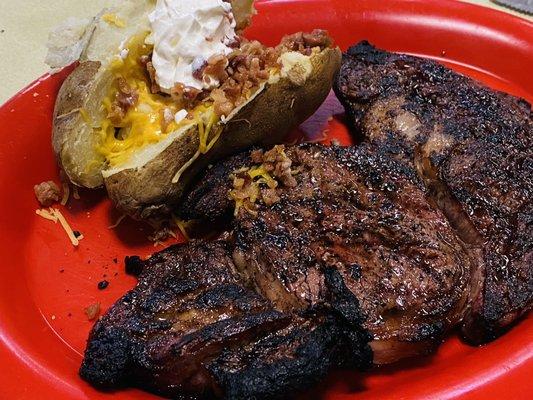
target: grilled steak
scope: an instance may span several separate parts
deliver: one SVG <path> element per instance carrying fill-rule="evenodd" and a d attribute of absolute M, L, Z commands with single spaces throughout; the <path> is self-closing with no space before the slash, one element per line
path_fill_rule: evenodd
<path fill-rule="evenodd" d="M 424 182 L 435 205 L 442 210 L 458 234 L 476 256 L 480 271 L 474 282 L 480 289 L 464 326 L 464 334 L 472 343 L 491 341 L 520 316 L 532 307 L 533 293 L 533 128 L 530 105 L 523 100 L 491 90 L 432 61 L 378 50 L 365 41 L 349 49 L 344 56 L 343 64 L 334 89 L 346 109 L 350 124 L 354 132 L 374 144 L 376 148 L 410 164 Z"/>
<path fill-rule="evenodd" d="M 253 213 L 241 208 L 234 219 L 232 232 L 235 239 L 234 259 L 237 267 L 248 282 L 283 311 L 303 310 L 327 301 L 341 315 L 345 310 L 346 303 L 336 307 L 331 295 L 358 299 L 366 319 L 364 326 L 373 336 L 374 363 L 388 363 L 403 357 L 426 352 L 438 344 L 444 333 L 461 321 L 474 294 L 471 286 L 472 276 L 477 267 L 441 212 L 427 202 L 422 182 L 407 164 L 384 155 L 366 145 L 355 147 L 328 147 L 307 144 L 295 147 L 287 147 L 284 152 L 291 161 L 297 184 L 293 187 L 278 186 L 276 190 L 279 201 L 270 207 L 261 202 Z M 227 198 L 232 182 L 215 179 L 220 176 L 228 176 L 234 170 L 254 163 L 249 157 L 241 155 L 213 167 L 184 203 L 182 214 L 188 218 L 204 219 L 232 212 L 236 204 Z M 211 200 L 211 208 L 205 209 L 206 199 Z"/>
<path fill-rule="evenodd" d="M 91 333 L 80 373 L 82 377 L 97 387 L 114 388 L 126 385 L 140 386 L 154 392 L 168 396 L 192 395 L 202 397 L 223 396 L 228 399 L 277 398 L 291 390 L 303 388 L 323 377 L 331 368 L 342 366 L 364 366 L 370 361 L 370 352 L 366 344 L 367 336 L 357 321 L 349 326 L 344 321 L 317 308 L 301 314 L 279 312 L 267 299 L 247 288 L 241 283 L 230 254 L 228 241 L 212 242 L 193 242 L 186 245 L 171 247 L 143 261 L 135 257 L 127 259 L 128 270 L 139 274 L 139 284 L 115 304 L 95 326 Z"/>

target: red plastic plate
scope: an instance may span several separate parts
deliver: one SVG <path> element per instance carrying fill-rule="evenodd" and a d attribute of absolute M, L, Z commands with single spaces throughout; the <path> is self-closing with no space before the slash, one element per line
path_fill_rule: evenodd
<path fill-rule="evenodd" d="M 52 178 L 58 181 L 57 170 L 50 143 L 52 108 L 64 73 L 38 80 L 0 108 L 0 174 L 2 191 L 0 195 L 0 273 L 0 399 L 150 399 L 155 397 L 134 389 L 112 393 L 98 392 L 82 381 L 77 374 L 87 336 L 92 325 L 84 314 L 84 307 L 99 301 L 104 310 L 136 283 L 123 273 L 123 256 L 130 254 L 147 255 L 156 250 L 146 239 L 146 228 L 132 222 L 124 222 L 116 229 L 107 229 L 118 217 L 103 193 L 83 191 L 81 201 L 72 201 L 62 210 L 73 226 L 85 236 L 79 248 L 73 249 L 60 227 L 35 215 L 37 204 L 33 195 L 32 185 Z M 533 24 L 499 12 L 454 1 L 369 1 L 282 0 L 258 2 L 259 13 L 247 35 L 273 45 L 284 33 L 321 27 L 329 30 L 342 49 L 364 38 L 385 49 L 430 57 L 441 61 L 496 88 L 533 100 Z M 406 361 L 400 366 L 377 369 L 369 373 L 345 372 L 333 374 L 312 396 L 331 399 L 406 399 L 439 398 L 484 399 L 491 398 L 526 399 L 533 393 L 533 317 L 523 321 L 505 336 L 481 348 L 469 347 L 452 335 L 433 356 Z M 339 107 L 331 98 L 314 119 L 304 125 L 303 131 L 316 138 L 325 130 L 345 143 L 349 140 Z M 97 290 L 97 282 L 105 278 L 111 283 L 105 291 Z M 334 118 L 327 127 L 327 116 L 334 114 Z"/>

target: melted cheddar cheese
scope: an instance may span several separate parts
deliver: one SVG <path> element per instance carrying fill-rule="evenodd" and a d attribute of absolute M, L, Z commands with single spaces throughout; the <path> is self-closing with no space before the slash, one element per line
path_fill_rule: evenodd
<path fill-rule="evenodd" d="M 97 149 L 105 158 L 110 168 L 118 167 L 128 161 L 134 152 L 148 145 L 157 143 L 163 139 L 170 133 L 187 125 L 198 124 L 200 143 L 198 153 L 202 154 L 208 151 L 213 145 L 215 141 L 208 142 L 209 134 L 214 125 L 219 121 L 209 104 L 197 106 L 194 110 L 188 110 L 192 118 L 186 118 L 177 123 L 172 119 L 169 123 L 165 123 L 165 113 L 173 115 L 182 108 L 169 96 L 151 93 L 149 80 L 146 74 L 146 70 L 140 62 L 141 57 L 149 55 L 153 48 L 145 43 L 146 34 L 133 37 L 125 47 L 128 51 L 125 58 L 118 58 L 111 63 L 110 68 L 115 80 L 107 95 L 102 101 L 103 113 L 108 116 L 111 112 L 113 103 L 119 91 L 117 82 L 117 78 L 123 78 L 129 86 L 137 92 L 138 96 L 137 102 L 127 110 L 126 114 L 118 123 L 105 116 L 97 129 L 100 136 L 100 144 Z"/>

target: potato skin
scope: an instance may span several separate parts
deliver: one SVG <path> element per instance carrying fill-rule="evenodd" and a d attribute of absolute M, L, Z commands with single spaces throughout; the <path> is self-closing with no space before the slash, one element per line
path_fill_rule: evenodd
<path fill-rule="evenodd" d="M 198 148 L 198 133 L 196 127 L 191 128 L 185 135 L 179 137 L 162 152 L 141 168 L 123 170 L 105 179 L 105 183 L 109 196 L 121 211 L 135 218 L 155 221 L 166 218 L 177 205 L 188 186 L 198 173 L 210 164 L 222 158 L 255 145 L 267 145 L 281 142 L 289 132 L 313 114 L 326 98 L 331 88 L 333 77 L 340 67 L 341 53 L 339 49 L 327 49 L 311 57 L 312 71 L 304 85 L 298 84 L 298 79 L 281 78 L 278 82 L 269 85 L 252 101 L 245 106 L 222 127 L 223 131 L 217 143 L 207 154 L 203 155 L 186 171 L 177 184 L 172 184 L 172 178 L 182 165 L 194 155 Z"/>
<path fill-rule="evenodd" d="M 100 107 L 101 101 L 112 82 L 112 75 L 104 71 L 100 62 L 87 61 L 80 64 L 67 78 L 60 89 L 55 105 L 53 120 L 52 145 L 59 164 L 69 178 L 71 182 L 79 186 L 94 188 L 104 185 L 101 171 L 106 163 L 104 157 L 95 150 L 99 137 L 94 134 L 91 122 L 85 120 L 80 111 L 85 110 L 87 115 L 96 122 L 101 114 Z"/>

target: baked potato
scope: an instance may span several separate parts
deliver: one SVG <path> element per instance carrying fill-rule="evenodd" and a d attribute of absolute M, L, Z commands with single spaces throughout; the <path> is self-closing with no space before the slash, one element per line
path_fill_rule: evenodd
<path fill-rule="evenodd" d="M 53 125 L 53 147 L 60 165 L 73 184 L 89 188 L 106 187 L 110 197 L 120 211 L 137 219 L 157 220 L 170 214 L 190 182 L 203 169 L 216 160 L 254 145 L 272 144 L 283 140 L 287 133 L 314 113 L 329 93 L 334 75 L 340 67 L 341 51 L 333 46 L 326 33 L 318 30 L 308 34 L 299 33 L 285 37 L 277 48 L 269 48 L 239 36 L 233 52 L 223 59 L 205 63 L 201 68 L 217 70 L 218 86 L 199 93 L 187 87 L 178 86 L 169 93 L 159 91 L 151 59 L 154 49 L 150 41 L 150 27 L 148 16 L 154 6 L 152 0 L 123 2 L 118 8 L 103 11 L 84 31 L 86 41 L 81 52 L 78 65 L 62 85 L 56 103 Z M 245 28 L 253 12 L 253 0 L 231 1 L 237 29 Z"/>

